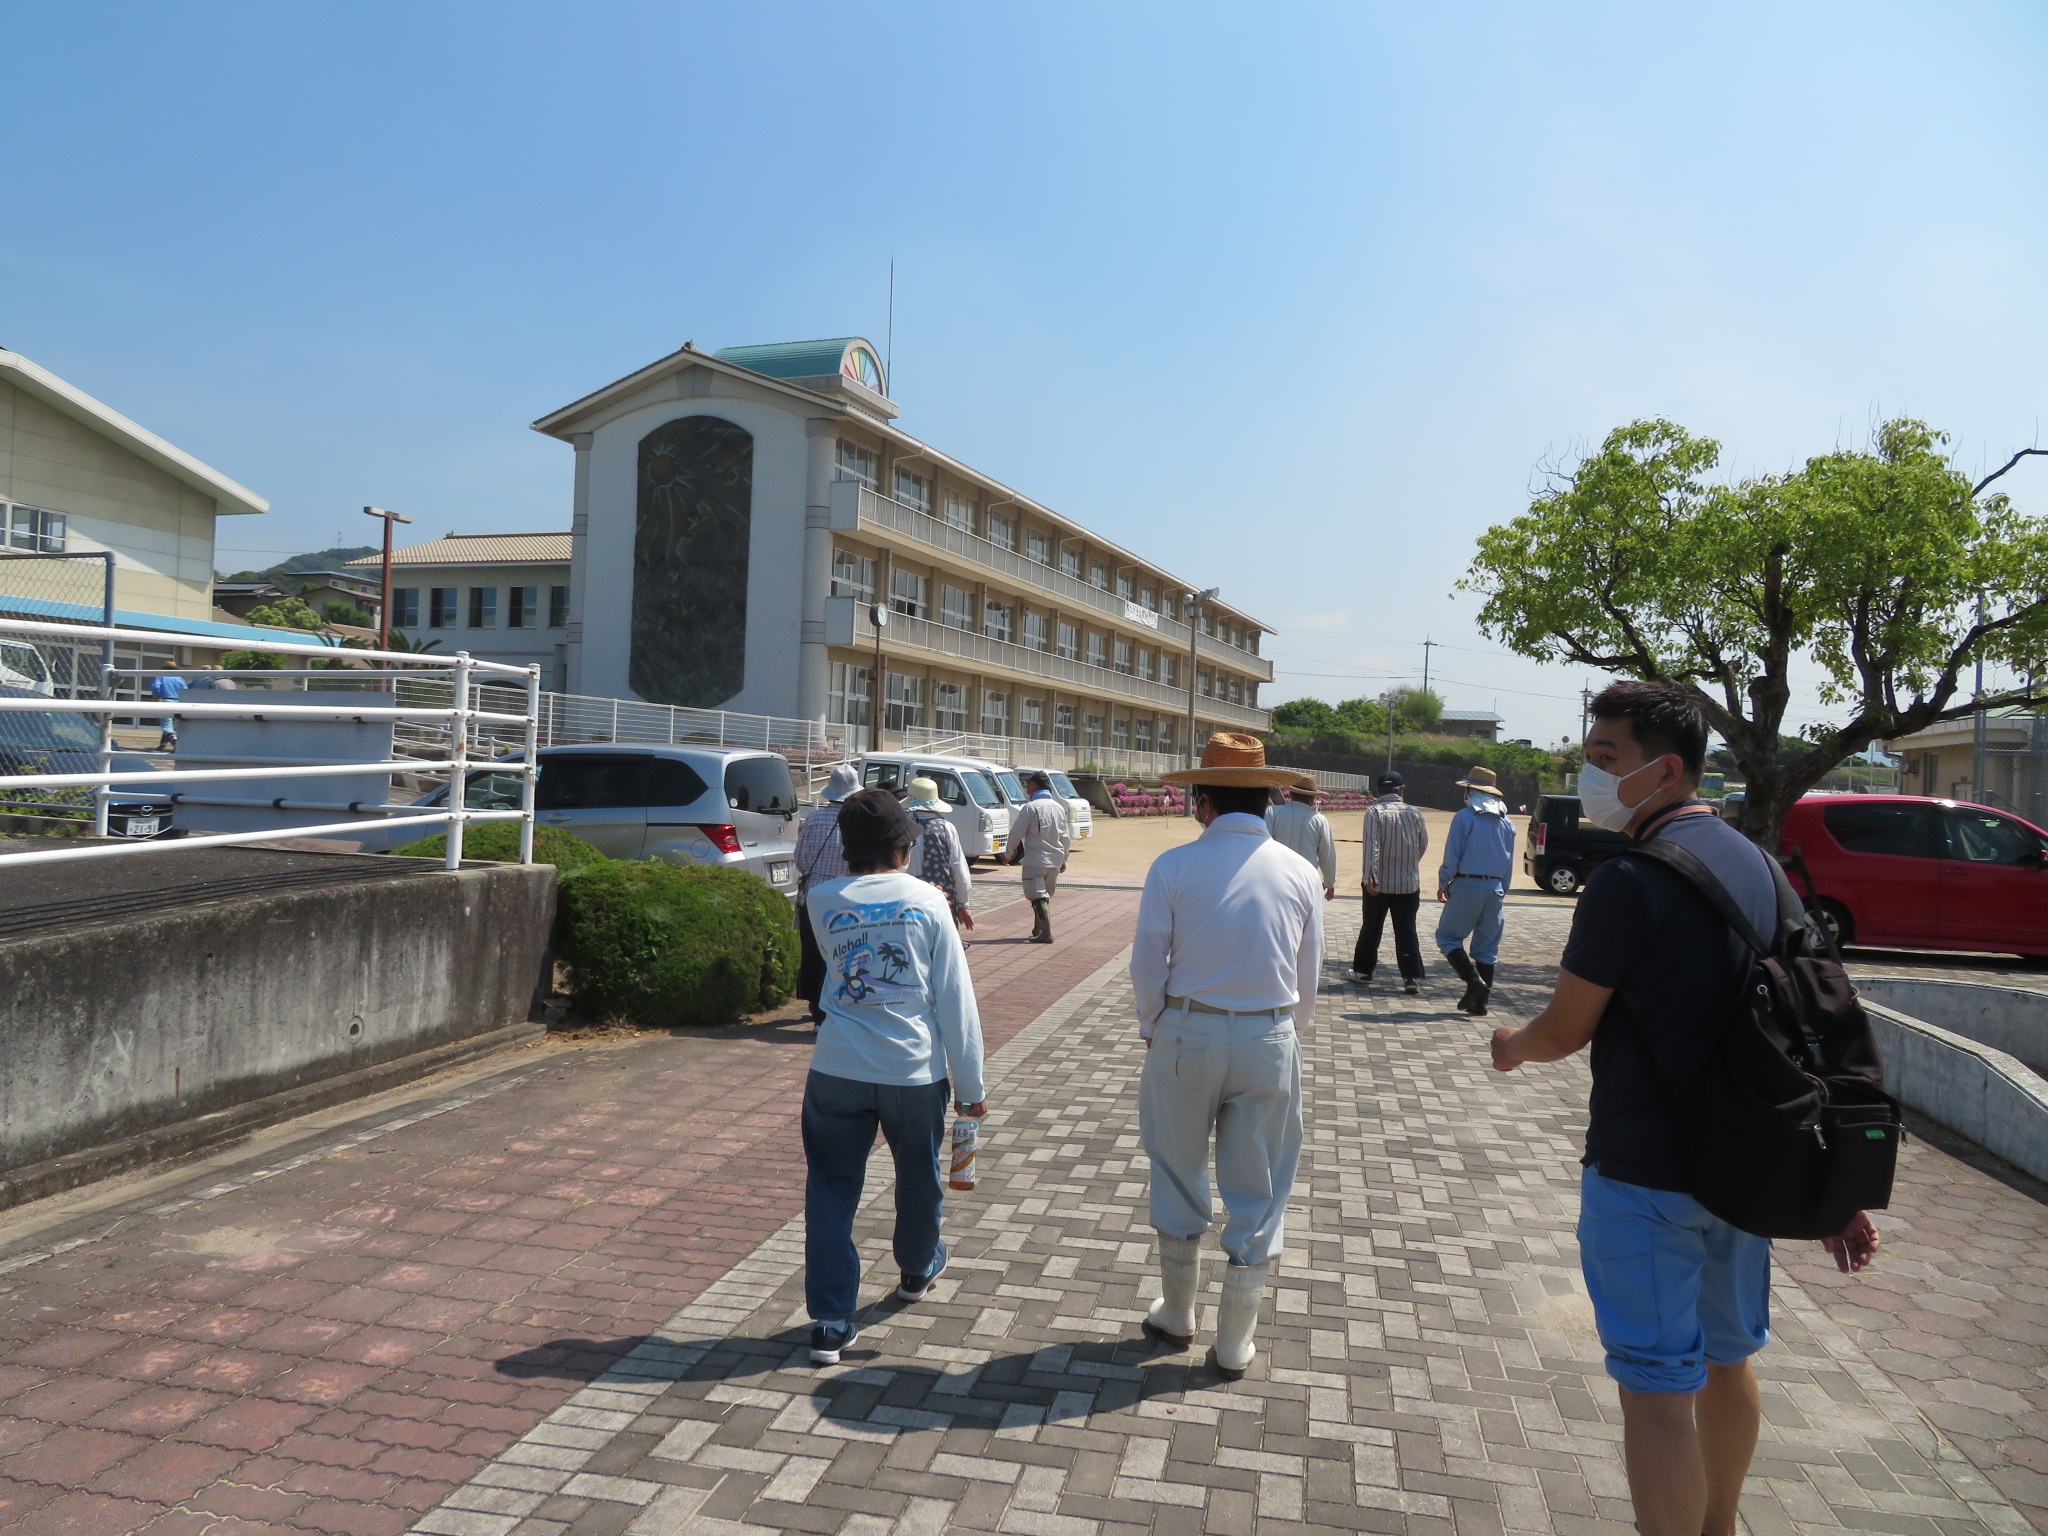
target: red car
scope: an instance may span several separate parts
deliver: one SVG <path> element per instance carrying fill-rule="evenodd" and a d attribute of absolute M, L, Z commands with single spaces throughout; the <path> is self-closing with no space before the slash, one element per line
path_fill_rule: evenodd
<path fill-rule="evenodd" d="M 2048 834 L 2006 811 L 1941 799 L 1882 795 L 1810 795 L 1797 802 L 1785 819 L 1781 848 L 1794 882 L 1842 944 L 2014 953 L 2031 960 L 2048 959 Z"/>

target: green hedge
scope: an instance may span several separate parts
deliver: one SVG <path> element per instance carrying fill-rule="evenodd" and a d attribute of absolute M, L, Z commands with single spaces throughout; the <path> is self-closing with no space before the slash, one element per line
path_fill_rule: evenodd
<path fill-rule="evenodd" d="M 560 883 L 564 958 L 574 971 L 576 1008 L 585 1015 L 622 1017 L 646 1026 L 728 1023 L 745 1014 L 780 1006 L 793 993 L 799 957 L 792 907 L 785 898 L 745 870 L 606 860 L 574 872 Z"/>
<path fill-rule="evenodd" d="M 533 837 L 534 862 L 554 865 L 560 872 L 611 861 L 593 846 L 559 829 L 536 827 Z M 518 860 L 519 824 L 493 821 L 475 824 L 466 829 L 463 845 L 464 859 L 511 862 Z M 395 855 L 442 859 L 446 852 L 446 834 L 437 834 L 394 850 Z"/>

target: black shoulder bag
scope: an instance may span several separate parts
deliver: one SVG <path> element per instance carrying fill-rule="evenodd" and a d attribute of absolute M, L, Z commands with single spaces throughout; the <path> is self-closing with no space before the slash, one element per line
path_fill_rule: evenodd
<path fill-rule="evenodd" d="M 1710 869 L 1692 852 L 1667 840 L 1639 842 L 1629 853 L 1652 859 L 1678 874 L 1710 903 L 1747 948 L 1749 961 L 1721 1043 L 1682 1102 L 1669 1092 L 1638 1019 L 1629 1019 L 1629 1032 L 1685 1130 L 1691 1192 L 1706 1209 L 1744 1231 L 1767 1238 L 1816 1239 L 1839 1235 L 1858 1211 L 1887 1206 L 1903 1127 L 1896 1102 L 1883 1090 L 1882 1065 L 1867 1016 L 1840 962 L 1808 953 L 1804 907 L 1774 859 L 1769 861 L 1779 897 L 1778 930 L 1767 944 Z"/>

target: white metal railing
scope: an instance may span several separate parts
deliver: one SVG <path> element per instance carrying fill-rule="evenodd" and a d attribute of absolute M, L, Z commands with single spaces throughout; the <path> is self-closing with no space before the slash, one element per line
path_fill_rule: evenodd
<path fill-rule="evenodd" d="M 477 660 L 464 651 L 448 657 L 396 652 L 340 650 L 330 644 L 275 641 L 266 636 L 258 643 L 263 653 L 359 664 L 341 671 L 206 673 L 250 679 L 232 691 L 210 688 L 211 700 L 147 700 L 139 712 L 152 718 L 276 721 L 389 721 L 414 733 L 384 761 L 249 757 L 205 759 L 211 766 L 115 772 L 114 714 L 137 714 L 136 705 L 112 698 L 113 668 L 105 668 L 106 697 L 97 700 L 41 696 L 0 697 L 0 742 L 25 770 L 0 775 L 0 791 L 92 789 L 92 832 L 105 838 L 115 790 L 173 784 L 362 776 L 445 775 L 449 790 L 443 807 L 422 813 L 416 805 L 225 799 L 200 803 L 357 812 L 357 818 L 346 822 L 7 853 L 0 867 L 274 841 L 281 836 L 323 837 L 380 828 L 444 826 L 446 833 L 445 868 L 459 867 L 468 822 L 515 820 L 520 824 L 519 861 L 531 863 L 540 708 L 539 669 Z M 99 769 L 92 772 L 33 772 L 35 755 L 84 749 L 23 744 L 7 743 L 6 722 L 13 717 L 97 716 Z M 523 752 L 495 769 L 521 776 L 521 804 L 518 810 L 473 810 L 464 804 L 467 768 L 509 745 L 514 736 Z M 87 640 L 187 647 L 191 636 L 0 617 L 0 632 L 51 641 Z M 390 705 L 312 700 L 323 690 L 391 684 Z M 306 680 L 308 691 L 284 694 L 252 683 L 287 676 Z M 436 684 L 440 699 L 407 696 Z M 162 673 L 203 669 L 166 667 Z M 373 822 L 362 813 L 385 813 Z"/>

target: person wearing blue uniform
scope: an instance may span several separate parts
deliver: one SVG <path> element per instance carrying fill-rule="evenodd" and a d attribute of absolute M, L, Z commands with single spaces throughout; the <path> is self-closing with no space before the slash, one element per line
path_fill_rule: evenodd
<path fill-rule="evenodd" d="M 152 698 L 161 702 L 177 704 L 189 687 L 186 678 L 176 673 L 166 673 L 153 678 L 149 686 Z M 177 718 L 166 714 L 160 721 L 160 740 L 156 750 L 160 752 L 174 751 L 177 743 Z"/>
<path fill-rule="evenodd" d="M 1435 938 L 1448 963 L 1467 985 L 1458 1009 L 1474 1015 L 1485 1015 L 1504 926 L 1503 901 L 1513 870 L 1515 831 L 1498 791 L 1494 770 L 1476 766 L 1458 785 L 1468 791 L 1465 804 L 1456 814 L 1446 841 L 1436 897 L 1443 907 Z"/>

